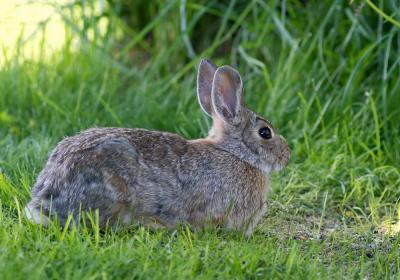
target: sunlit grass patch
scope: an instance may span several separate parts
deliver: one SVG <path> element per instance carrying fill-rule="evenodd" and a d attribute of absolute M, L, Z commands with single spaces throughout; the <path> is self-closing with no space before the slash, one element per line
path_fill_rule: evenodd
<path fill-rule="evenodd" d="M 15 51 L 21 51 L 26 58 L 38 58 L 39 52 L 42 51 L 48 53 L 61 48 L 65 42 L 65 30 L 64 25 L 59 15 L 54 8 L 44 2 L 38 2 L 22 0 L 15 0 L 11 1 L 0 1 L 0 46 L 2 50 L 10 55 L 15 55 Z M 37 46 L 42 45 L 43 35 L 45 39 L 41 50 Z M 68 2 L 68 0 L 58 1 L 60 4 Z M 1 58 L 0 63 L 4 60 Z"/>

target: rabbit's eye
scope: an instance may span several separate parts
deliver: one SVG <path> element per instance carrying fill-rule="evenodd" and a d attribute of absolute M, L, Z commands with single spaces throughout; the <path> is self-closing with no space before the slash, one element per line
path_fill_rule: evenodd
<path fill-rule="evenodd" d="M 272 138 L 272 134 L 270 129 L 267 127 L 262 127 L 258 132 L 261 137 L 265 139 L 270 139 Z"/>

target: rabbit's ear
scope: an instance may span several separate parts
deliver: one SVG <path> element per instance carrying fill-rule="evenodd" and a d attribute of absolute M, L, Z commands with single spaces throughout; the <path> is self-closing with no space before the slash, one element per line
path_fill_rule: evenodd
<path fill-rule="evenodd" d="M 239 120 L 238 116 L 242 105 L 242 97 L 243 85 L 242 80 L 240 74 L 236 70 L 229 66 L 222 66 L 217 69 L 214 76 L 212 91 L 212 96 L 213 106 L 214 110 L 221 119 L 230 124 L 236 124 Z"/>
<path fill-rule="evenodd" d="M 212 106 L 211 95 L 213 79 L 215 72 L 217 68 L 210 60 L 206 59 L 202 59 L 200 63 L 198 68 L 197 83 L 197 94 L 200 105 L 203 110 L 207 115 L 212 116 Z"/>

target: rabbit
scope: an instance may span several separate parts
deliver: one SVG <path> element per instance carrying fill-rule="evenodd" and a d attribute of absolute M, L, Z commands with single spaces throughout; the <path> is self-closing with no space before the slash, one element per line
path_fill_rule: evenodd
<path fill-rule="evenodd" d="M 75 136 L 64 138 L 51 153 L 31 192 L 31 200 L 24 210 L 29 219 L 47 226 L 52 217 L 56 217 L 61 225 L 65 225 L 69 215 L 75 222 L 80 216 L 81 211 L 98 211 L 98 220 L 100 227 L 117 224 L 128 225 L 138 223 L 152 228 L 173 228 L 180 224 L 187 224 L 196 231 L 209 225 L 229 230 L 240 231 L 249 236 L 266 211 L 266 203 L 269 174 L 275 170 L 280 170 L 288 164 L 290 156 L 290 149 L 285 139 L 277 133 L 270 122 L 253 112 L 245 106 L 243 99 L 243 85 L 241 75 L 231 66 L 216 67 L 209 59 L 204 59 L 199 63 L 197 78 L 197 97 L 203 111 L 212 118 L 213 124 L 206 139 L 187 140 L 176 134 L 136 128 L 94 128 L 86 130 Z"/>

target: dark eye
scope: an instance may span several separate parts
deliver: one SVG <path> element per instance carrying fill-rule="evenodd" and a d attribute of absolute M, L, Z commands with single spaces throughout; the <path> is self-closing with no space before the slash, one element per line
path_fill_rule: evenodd
<path fill-rule="evenodd" d="M 261 137 L 265 139 L 270 139 L 272 138 L 272 134 L 270 129 L 267 127 L 262 127 L 258 132 Z"/>

